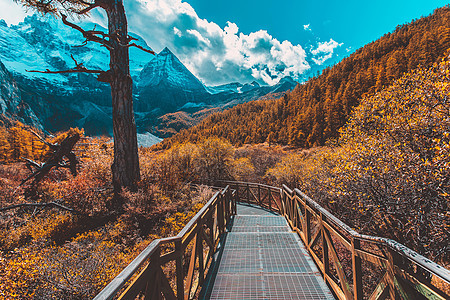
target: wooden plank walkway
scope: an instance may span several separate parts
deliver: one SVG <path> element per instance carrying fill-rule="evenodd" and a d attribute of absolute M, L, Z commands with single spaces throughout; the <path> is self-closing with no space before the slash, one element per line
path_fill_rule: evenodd
<path fill-rule="evenodd" d="M 284 217 L 256 206 L 244 204 L 238 204 L 237 213 L 227 234 L 224 243 L 215 258 L 216 262 L 206 282 L 200 298 L 213 300 L 222 299 L 313 299 L 335 299 L 325 283 L 309 254 L 296 234 L 291 231 Z"/>

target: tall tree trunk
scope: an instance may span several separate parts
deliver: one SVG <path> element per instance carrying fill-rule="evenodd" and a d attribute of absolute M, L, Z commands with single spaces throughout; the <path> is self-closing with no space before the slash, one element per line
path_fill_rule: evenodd
<path fill-rule="evenodd" d="M 132 88 L 132 79 L 130 75 L 129 64 L 129 52 L 128 47 L 121 46 L 128 44 L 127 21 L 122 0 L 112 0 L 106 9 L 108 20 L 108 28 L 110 36 L 116 36 L 117 39 L 111 38 L 112 48 L 110 51 L 110 80 L 112 100 L 113 114 L 114 152 L 114 161 L 112 167 L 113 182 L 114 190 L 116 195 L 120 192 L 123 187 L 135 190 L 137 182 L 140 178 L 136 128 L 133 109 Z"/>

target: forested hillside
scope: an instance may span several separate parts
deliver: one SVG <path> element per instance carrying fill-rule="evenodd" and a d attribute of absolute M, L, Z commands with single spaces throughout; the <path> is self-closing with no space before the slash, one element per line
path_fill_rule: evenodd
<path fill-rule="evenodd" d="M 277 100 L 257 101 L 243 104 L 223 112 L 212 115 L 196 126 L 164 141 L 159 147 L 167 147 L 174 142 L 187 141 L 195 141 L 205 136 L 213 135 L 225 138 L 237 145 L 245 143 L 260 143 L 264 142 L 286 144 L 301 147 L 311 147 L 325 144 L 328 139 L 338 138 L 338 131 L 346 122 L 353 108 L 359 104 L 362 96 L 372 94 L 391 84 L 403 74 L 420 66 L 429 66 L 446 56 L 450 47 L 450 7 L 446 6 L 437 10 L 431 15 L 397 27 L 394 32 L 388 34 L 360 49 L 334 66 L 326 69 L 318 76 L 301 85 L 297 86 L 294 91 Z"/>

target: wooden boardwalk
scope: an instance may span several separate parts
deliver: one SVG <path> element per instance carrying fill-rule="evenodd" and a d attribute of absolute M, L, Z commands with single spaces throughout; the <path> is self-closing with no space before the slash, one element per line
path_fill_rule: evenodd
<path fill-rule="evenodd" d="M 123 300 L 146 299 L 186 300 L 197 299 L 332 299 L 335 295 L 339 300 L 384 299 L 450 299 L 447 291 L 450 286 L 450 271 L 397 242 L 386 238 L 360 234 L 344 223 L 298 189 L 291 190 L 284 184 L 282 188 L 247 182 L 221 182 L 227 185 L 215 193 L 205 205 L 176 236 L 154 240 L 118 275 L 96 296 L 94 300 L 106 300 L 119 299 Z M 374 282 L 371 272 L 380 279 Z M 433 278 L 432 283 L 426 278 Z"/>
<path fill-rule="evenodd" d="M 225 239 L 224 243 L 215 258 L 216 263 L 206 282 L 200 298 L 205 299 L 299 299 L 334 299 L 334 298 L 297 234 L 292 232 L 284 217 L 256 206 L 245 204 L 238 204 L 237 210 Z"/>

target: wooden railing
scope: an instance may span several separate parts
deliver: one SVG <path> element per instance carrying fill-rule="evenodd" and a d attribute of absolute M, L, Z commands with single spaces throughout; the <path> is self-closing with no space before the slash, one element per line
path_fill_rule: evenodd
<path fill-rule="evenodd" d="M 238 201 L 246 203 L 255 204 L 261 207 L 278 213 L 283 214 L 282 203 L 283 189 L 267 185 L 254 183 L 245 182 L 229 181 L 219 181 L 215 183 L 218 185 L 229 186 L 235 193 L 235 197 Z"/>
<path fill-rule="evenodd" d="M 297 189 L 292 190 L 284 185 L 282 189 L 265 185 L 240 182 L 222 182 L 236 191 L 236 201 L 252 203 L 280 213 L 285 216 L 293 231 L 297 232 L 322 274 L 324 279 L 334 292 L 338 299 L 410 299 L 450 299 L 450 295 L 446 294 L 450 289 L 450 271 L 397 242 L 389 239 L 359 234 Z"/>
<path fill-rule="evenodd" d="M 221 236 L 229 222 L 232 215 L 236 214 L 236 202 L 252 203 L 285 216 L 292 229 L 299 235 L 326 281 L 338 299 L 450 299 L 446 291 L 450 290 L 450 271 L 393 240 L 360 234 L 338 219 L 303 193 L 297 189 L 292 190 L 285 186 L 280 188 L 254 183 L 221 181 L 219 184 L 226 187 L 214 195 L 211 199 L 182 230 L 176 237 L 155 240 L 103 290 L 95 299 L 113 299 L 122 291 L 118 299 L 134 299 L 138 297 L 146 299 L 181 299 L 186 300 L 195 298 L 204 281 Z"/>
<path fill-rule="evenodd" d="M 198 293 L 213 259 L 214 253 L 217 249 L 220 239 L 226 228 L 232 215 L 236 212 L 235 194 L 228 186 L 217 192 L 208 202 L 182 230 L 177 236 L 155 240 L 141 253 L 115 278 L 94 298 L 95 300 L 116 298 L 121 299 L 158 299 L 162 298 L 184 300 L 193 299 Z"/>

